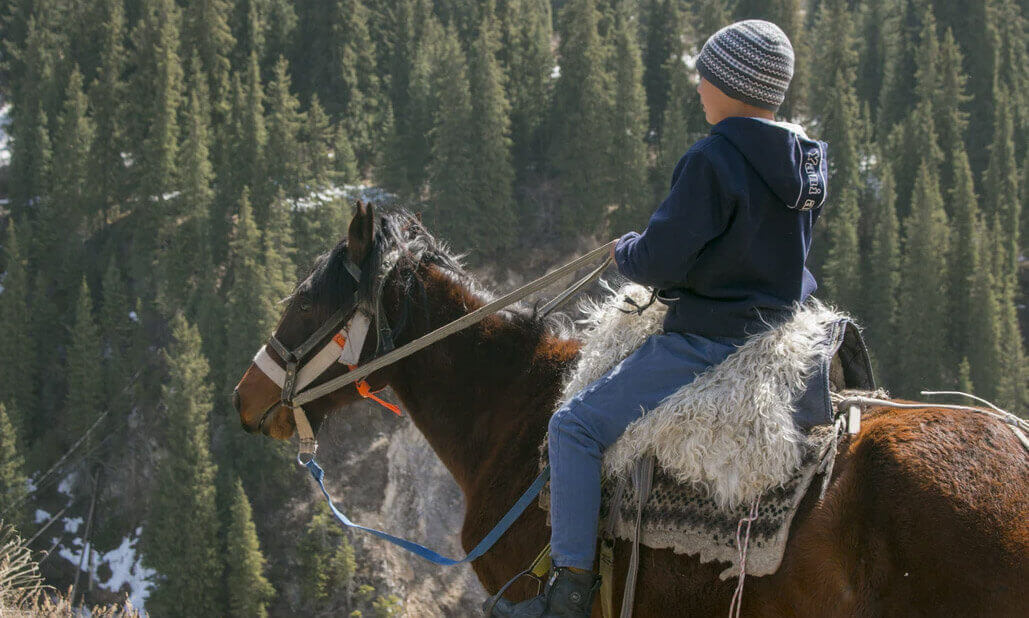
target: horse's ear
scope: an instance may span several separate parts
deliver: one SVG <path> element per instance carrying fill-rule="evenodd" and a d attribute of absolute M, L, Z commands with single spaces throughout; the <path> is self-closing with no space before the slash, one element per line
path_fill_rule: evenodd
<path fill-rule="evenodd" d="M 348 230 L 348 257 L 356 264 L 360 265 L 371 249 L 374 237 L 375 215 L 373 206 L 358 199 L 356 204 L 355 211 Z"/>

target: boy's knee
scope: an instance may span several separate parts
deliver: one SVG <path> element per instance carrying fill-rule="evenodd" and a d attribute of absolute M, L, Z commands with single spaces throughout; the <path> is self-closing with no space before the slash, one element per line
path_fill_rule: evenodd
<path fill-rule="evenodd" d="M 565 431 L 564 426 L 570 415 L 570 409 L 567 407 L 560 407 L 550 418 L 548 425 L 548 430 L 550 435 L 557 435 Z"/>

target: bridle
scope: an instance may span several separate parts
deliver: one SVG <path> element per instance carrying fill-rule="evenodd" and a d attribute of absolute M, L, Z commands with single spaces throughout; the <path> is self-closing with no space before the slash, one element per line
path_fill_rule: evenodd
<path fill-rule="evenodd" d="M 299 346 L 289 350 L 273 333 L 253 358 L 253 363 L 270 379 L 281 388 L 280 399 L 265 411 L 258 426 L 263 425 L 269 414 L 280 406 L 291 408 L 300 442 L 298 460 L 304 464 L 306 458 L 313 458 L 317 445 L 314 432 L 305 411 L 297 399 L 315 380 L 338 362 L 352 370 L 358 366 L 362 350 L 373 319 L 377 330 L 377 347 L 375 355 L 391 351 L 394 347 L 392 332 L 381 309 L 384 282 L 391 267 L 387 266 L 377 282 L 373 318 L 360 310 L 357 292 Z M 374 401 L 398 415 L 402 413 L 398 407 L 379 398 L 373 390 L 365 379 L 353 382 L 360 396 Z M 360 267 L 343 255 L 345 269 L 359 286 L 362 274 Z M 285 362 L 285 369 L 267 352 L 269 347 Z M 319 343 L 332 335 L 316 354 L 310 355 Z"/>
<path fill-rule="evenodd" d="M 612 261 L 609 254 L 617 241 L 611 241 L 515 290 L 480 307 L 397 348 L 393 344 L 392 334 L 382 311 L 382 299 L 385 281 L 398 259 L 384 259 L 377 281 L 372 312 L 378 335 L 375 357 L 359 364 L 361 350 L 372 320 L 360 310 L 356 295 L 298 348 L 289 351 L 273 335 L 253 359 L 254 364 L 282 388 L 280 400 L 267 409 L 261 419 L 261 426 L 270 412 L 280 405 L 292 409 L 301 445 L 297 460 L 304 465 L 312 464 L 317 445 L 312 429 L 302 405 L 353 384 L 361 396 L 375 401 L 399 415 L 400 409 L 378 398 L 365 380 L 374 372 L 399 361 L 453 334 L 480 322 L 487 317 L 543 289 L 563 277 L 604 257 L 603 263 L 549 302 L 539 312 L 544 317 L 594 281 Z M 329 368 L 337 359 L 349 367 L 348 372 L 312 386 L 312 382 Z M 309 362 L 299 365 L 321 340 L 338 328 L 337 332 Z M 361 269 L 344 256 L 344 267 L 355 281 L 361 282 Z M 269 344 L 286 363 L 285 370 L 266 352 Z M 406 303 L 398 322 L 401 328 L 406 316 Z"/>

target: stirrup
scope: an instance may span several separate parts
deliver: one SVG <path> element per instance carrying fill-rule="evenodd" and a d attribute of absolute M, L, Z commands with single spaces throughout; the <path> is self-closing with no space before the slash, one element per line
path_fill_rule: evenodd
<path fill-rule="evenodd" d="M 533 572 L 535 563 L 527 569 L 517 574 L 505 583 L 497 593 L 486 600 L 482 606 L 484 618 L 491 618 L 495 607 L 509 588 L 522 577 L 527 576 L 536 581 L 538 586 L 537 595 L 541 593 L 544 581 Z"/>

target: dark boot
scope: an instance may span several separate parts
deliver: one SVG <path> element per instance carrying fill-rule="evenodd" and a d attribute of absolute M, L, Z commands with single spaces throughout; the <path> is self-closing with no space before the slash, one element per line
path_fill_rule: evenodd
<path fill-rule="evenodd" d="M 551 571 L 542 594 L 534 598 L 515 604 L 502 598 L 496 603 L 490 616 L 494 618 L 586 618 L 590 616 L 595 592 L 600 586 L 601 578 L 591 572 L 579 573 L 563 567 L 557 567 Z"/>

